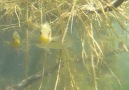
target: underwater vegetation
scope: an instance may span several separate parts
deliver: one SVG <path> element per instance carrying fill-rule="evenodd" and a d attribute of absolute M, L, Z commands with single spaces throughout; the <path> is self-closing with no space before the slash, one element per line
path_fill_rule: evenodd
<path fill-rule="evenodd" d="M 128 37 L 129 29 L 129 1 L 127 0 L 68 0 L 1 0 L 0 3 L 0 90 L 129 90 L 129 81 L 128 77 L 129 73 L 128 71 L 129 65 L 128 59 L 129 59 L 128 53 L 129 47 Z"/>

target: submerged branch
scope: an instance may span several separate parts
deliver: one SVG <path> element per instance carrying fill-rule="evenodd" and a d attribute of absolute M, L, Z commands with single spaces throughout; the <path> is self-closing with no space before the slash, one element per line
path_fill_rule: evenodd
<path fill-rule="evenodd" d="M 115 7 L 116 8 L 120 6 L 123 2 L 128 1 L 126 0 L 115 0 L 113 1 L 109 4 L 108 4 L 105 6 L 104 6 L 102 11 L 102 8 L 96 8 L 94 6 L 94 9 L 86 8 L 86 10 L 84 10 L 85 12 L 90 13 L 95 13 L 95 12 L 99 13 L 103 13 L 104 10 L 105 12 L 110 11 L 112 11 L 112 8 Z"/>
<path fill-rule="evenodd" d="M 39 80 L 41 80 L 42 76 L 42 75 L 43 74 L 40 73 L 30 76 L 27 78 L 21 81 L 21 82 L 14 86 L 10 87 L 8 88 L 10 89 L 8 89 L 7 86 L 5 90 L 23 90 L 28 86 L 35 82 Z M 55 72 L 58 68 L 59 67 L 59 63 L 57 63 L 57 64 L 48 70 L 47 70 L 44 72 L 44 76 L 46 76 L 50 73 L 51 73 Z"/>
<path fill-rule="evenodd" d="M 41 80 L 42 76 L 42 75 L 43 74 L 40 73 L 30 76 L 27 78 L 23 80 L 18 84 L 12 87 L 9 87 L 13 89 L 4 89 L 7 90 L 22 90 L 26 88 L 26 87 L 39 80 Z M 117 48 L 119 49 L 116 49 L 104 54 L 105 57 L 112 56 L 118 54 L 119 54 L 126 51 L 126 50 L 119 48 L 121 49 Z M 44 73 L 44 76 L 46 76 L 50 73 L 51 73 L 55 72 L 58 68 L 59 67 L 59 63 L 57 63 L 57 64 L 48 70 L 47 69 Z M 91 60 L 97 59 L 97 57 L 93 56 L 91 57 L 87 57 L 88 60 Z M 94 80 L 96 78 L 95 73 L 95 69 L 93 68 L 94 76 Z M 97 87 L 96 84 L 97 85 L 95 80 L 95 88 Z M 92 60 L 92 66 L 93 64 L 92 68 L 93 66 L 94 68 L 94 65 Z M 81 61 L 80 59 L 78 62 Z M 127 47 L 128 48 L 129 50 L 129 47 Z"/>
<path fill-rule="evenodd" d="M 18 84 L 13 87 L 10 87 L 14 89 L 4 89 L 7 90 L 22 90 L 26 88 L 26 87 L 39 80 L 42 78 L 42 74 L 40 73 L 33 75 L 23 80 Z M 114 55 L 119 54 L 126 51 L 127 50 L 121 49 L 116 49 L 114 50 L 109 52 L 103 55 L 106 57 Z M 59 67 L 59 63 L 57 63 L 57 64 L 48 70 L 47 69 L 44 73 L 44 76 L 46 76 L 50 73 L 51 73 L 55 72 L 58 68 Z M 97 58 L 94 56 L 93 55 L 91 59 L 91 57 L 86 58 L 89 60 L 93 59 L 93 60 Z M 95 75 L 95 72 L 93 68 L 94 73 Z M 96 88 L 96 84 L 95 82 L 95 86 Z M 129 47 L 127 47 L 128 48 L 129 50 Z M 79 61 L 81 61 L 80 59 Z M 93 62 L 92 63 L 93 65 Z"/>
<path fill-rule="evenodd" d="M 94 63 L 93 53 L 91 56 L 91 62 L 93 75 L 93 85 L 94 89 L 92 90 L 98 90 L 97 85 L 96 77 L 97 79 L 96 75 L 95 62 Z"/>
<path fill-rule="evenodd" d="M 105 55 L 106 57 L 111 56 L 125 52 L 127 52 L 127 50 L 123 48 L 118 48 L 116 49 L 115 49 L 107 53 L 105 53 Z M 129 46 L 127 48 L 129 51 Z"/>

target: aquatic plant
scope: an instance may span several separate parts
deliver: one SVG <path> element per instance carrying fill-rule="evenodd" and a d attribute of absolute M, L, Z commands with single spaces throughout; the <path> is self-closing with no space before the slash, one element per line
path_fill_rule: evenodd
<path fill-rule="evenodd" d="M 124 41 L 128 39 L 128 10 L 128 6 L 129 2 L 126 0 L 71 0 L 9 0 L 2 0 L 0 3 L 0 38 L 1 41 L 8 41 L 14 31 L 19 32 L 21 42 L 19 43 L 23 45 L 17 48 L 23 48 L 20 55 L 16 52 L 12 52 L 12 49 L 7 50 L 5 44 L 1 44 L 2 46 L 0 47 L 2 56 L 1 61 L 4 66 L 1 65 L 3 73 L 5 68 L 7 72 L 11 69 L 13 71 L 14 70 L 16 71 L 8 74 L 12 77 L 8 80 L 10 81 L 12 80 L 11 85 L 4 86 L 2 83 L 0 87 L 3 85 L 5 90 L 22 90 L 26 88 L 26 90 L 88 90 L 112 90 L 122 88 L 121 81 L 118 70 L 116 65 L 117 59 L 116 53 L 117 54 L 128 51 L 128 43 Z M 44 50 L 44 48 L 40 48 L 35 46 L 41 33 L 44 23 L 48 23 L 48 25 L 51 30 L 51 37 L 59 36 L 58 40 L 52 41 L 44 45 L 50 50 Z M 0 75 L 2 79 L 8 77 L 7 73 L 4 78 L 4 73 Z M 15 66 L 13 70 L 11 68 L 7 70 L 8 65 Z M 12 61 L 11 65 L 7 63 Z M 121 26 L 117 29 L 116 26 Z M 18 74 L 19 69 L 21 73 Z M 17 77 L 17 79 L 14 78 Z"/>

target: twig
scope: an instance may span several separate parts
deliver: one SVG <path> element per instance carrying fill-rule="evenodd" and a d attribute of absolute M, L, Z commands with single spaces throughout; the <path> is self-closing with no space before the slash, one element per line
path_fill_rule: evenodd
<path fill-rule="evenodd" d="M 105 12 L 109 11 L 113 11 L 112 10 L 113 7 L 117 8 L 119 6 L 125 1 L 128 1 L 126 0 L 115 0 L 113 1 L 109 4 L 104 7 L 103 9 Z M 103 13 L 102 9 L 100 8 L 96 9 L 98 8 L 96 8 L 92 10 L 87 8 L 88 9 L 84 10 L 85 12 L 90 13 L 95 13 L 95 12 L 99 13 Z"/>
<path fill-rule="evenodd" d="M 91 57 L 91 61 L 93 74 L 93 85 L 94 89 L 92 90 L 98 90 L 97 86 L 96 75 L 96 71 L 95 67 L 94 63 L 95 65 L 93 55 L 92 53 Z"/>
<path fill-rule="evenodd" d="M 31 84 L 41 79 L 42 77 L 42 73 L 39 73 L 28 77 L 20 82 L 20 83 L 14 86 L 13 87 L 14 90 L 23 90 L 24 89 Z M 50 73 L 51 73 L 55 72 L 58 68 L 59 67 L 59 63 L 57 63 L 57 64 L 48 70 L 44 71 L 44 76 L 46 76 Z"/>
<path fill-rule="evenodd" d="M 61 60 L 60 58 L 59 68 L 58 69 L 57 76 L 55 84 L 54 90 L 57 90 L 57 86 L 59 81 L 59 77 L 61 76 L 59 76 L 61 64 Z"/>
<path fill-rule="evenodd" d="M 30 76 L 27 78 L 23 80 L 18 84 L 12 87 L 9 87 L 14 89 L 9 89 L 10 90 L 23 90 L 24 89 L 31 84 L 41 79 L 42 78 L 42 74 L 40 73 Z M 114 50 L 109 52 L 103 55 L 106 57 L 118 54 L 126 51 L 121 49 L 120 49 L 116 49 Z M 59 63 L 57 63 L 57 64 L 48 70 L 44 71 L 44 76 L 46 76 L 50 73 L 52 73 L 56 71 L 59 67 Z M 92 55 L 92 57 L 87 57 L 88 60 L 92 60 L 90 59 L 95 60 L 96 58 L 96 57 Z M 78 62 L 81 61 L 80 59 Z M 8 89 L 4 89 L 7 90 L 8 90 Z M 128 48 L 129 50 L 129 47 Z M 92 62 L 92 64 L 93 64 L 93 63 Z"/>

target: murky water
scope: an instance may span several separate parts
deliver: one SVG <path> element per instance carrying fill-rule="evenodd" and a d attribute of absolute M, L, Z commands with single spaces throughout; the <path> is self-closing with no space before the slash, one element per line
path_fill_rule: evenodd
<path fill-rule="evenodd" d="M 69 20 L 67 16 L 69 10 L 65 7 L 70 5 L 69 4 L 65 6 L 63 0 L 61 6 L 65 13 L 58 8 L 56 4 L 53 4 L 54 9 L 50 6 L 52 4 L 46 1 L 46 6 L 40 5 L 39 1 L 33 2 L 33 1 L 25 5 L 25 2 L 14 3 L 6 2 L 7 4 L 1 12 L 1 14 L 8 10 L 11 11 L 0 19 L 0 90 L 129 90 L 129 80 L 128 78 L 129 74 L 128 70 L 129 66 L 129 57 L 128 44 L 129 46 L 128 37 L 128 21 L 124 21 L 126 17 L 116 17 L 110 13 L 104 13 L 97 16 L 97 14 L 86 16 L 88 15 L 81 16 L 80 14 L 74 15 L 72 10 L 72 15 Z M 45 8 L 46 11 L 43 12 L 41 8 Z M 23 5 L 27 8 L 24 8 L 20 5 Z M 117 14 L 114 11 L 113 14 Z M 125 16 L 117 13 L 119 15 Z M 50 30 L 45 30 L 46 28 Z M 57 10 L 56 13 L 54 10 Z M 47 11 L 47 13 L 43 13 Z M 118 22 L 121 21 L 122 23 Z"/>

